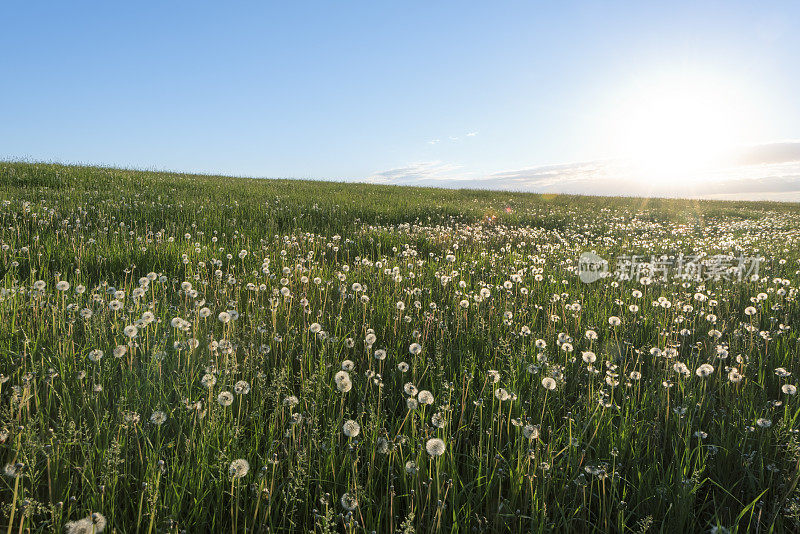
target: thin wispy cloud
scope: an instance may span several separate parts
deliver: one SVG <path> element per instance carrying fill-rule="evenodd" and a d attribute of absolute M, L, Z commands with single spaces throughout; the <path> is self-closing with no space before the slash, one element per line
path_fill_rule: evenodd
<path fill-rule="evenodd" d="M 445 182 L 449 180 L 456 179 L 456 172 L 462 168 L 462 166 L 450 163 L 445 163 L 438 161 L 431 161 L 429 162 L 418 162 L 378 172 L 367 178 L 367 181 L 374 183 L 385 183 L 403 185 L 412 185 L 422 182 Z"/>
<path fill-rule="evenodd" d="M 468 172 L 462 165 L 438 161 L 415 163 L 375 173 L 367 181 L 392 184 L 455 188 L 468 188 L 570 194 L 719 198 L 736 199 L 800 201 L 800 142 L 779 142 L 743 148 L 733 163 L 680 176 L 676 175 L 674 180 L 655 182 L 647 180 L 645 174 L 628 160 L 613 159 L 535 166 L 479 174 Z"/>
<path fill-rule="evenodd" d="M 800 141 L 796 140 L 791 140 L 757 145 L 746 148 L 737 160 L 737 163 L 745 165 L 771 164 L 775 163 L 792 162 L 796 162 L 800 161 Z"/>
<path fill-rule="evenodd" d="M 471 131 L 461 135 L 448 135 L 447 138 L 451 143 L 457 143 L 461 141 L 466 138 L 469 138 L 477 136 L 479 132 L 477 131 Z M 436 145 L 441 143 L 441 139 L 437 138 L 426 141 L 428 145 Z"/>

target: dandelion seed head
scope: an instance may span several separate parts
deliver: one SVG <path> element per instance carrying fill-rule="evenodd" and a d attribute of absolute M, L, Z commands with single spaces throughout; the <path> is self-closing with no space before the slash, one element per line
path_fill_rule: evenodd
<path fill-rule="evenodd" d="M 224 407 L 230 406 L 233 402 L 234 398 L 233 394 L 229 391 L 223 391 L 218 394 L 217 399 L 218 404 Z"/>
<path fill-rule="evenodd" d="M 714 367 L 707 363 L 703 363 L 696 369 L 695 373 L 698 377 L 705 378 L 711 375 L 714 371 Z"/>
<path fill-rule="evenodd" d="M 523 434 L 526 440 L 531 440 L 538 439 L 540 430 L 539 426 L 528 424 L 523 427 Z"/>
<path fill-rule="evenodd" d="M 441 456 L 445 452 L 446 448 L 444 441 L 438 438 L 430 438 L 426 443 L 426 450 L 429 455 L 433 457 Z"/>
<path fill-rule="evenodd" d="M 426 405 L 430 405 L 434 403 L 434 397 L 432 393 L 427 390 L 423 390 L 418 393 L 417 398 L 420 404 Z"/>
<path fill-rule="evenodd" d="M 343 426 L 343 432 L 347 437 L 352 438 L 356 437 L 359 435 L 361 428 L 358 422 L 354 420 L 346 420 Z"/>
<path fill-rule="evenodd" d="M 229 467 L 229 476 L 234 479 L 238 479 L 242 478 L 248 474 L 250 467 L 249 462 L 244 459 L 237 459 L 232 461 Z"/>
<path fill-rule="evenodd" d="M 134 325 L 129 325 L 124 328 L 123 332 L 125 336 L 132 339 L 138 336 L 138 328 Z"/>
<path fill-rule="evenodd" d="M 166 422 L 168 416 L 162 411 L 156 411 L 152 413 L 150 419 L 151 423 L 155 424 L 155 425 L 159 426 Z"/>
<path fill-rule="evenodd" d="M 358 508 L 358 500 L 353 494 L 349 493 L 344 493 L 339 501 L 344 509 L 352 512 Z"/>

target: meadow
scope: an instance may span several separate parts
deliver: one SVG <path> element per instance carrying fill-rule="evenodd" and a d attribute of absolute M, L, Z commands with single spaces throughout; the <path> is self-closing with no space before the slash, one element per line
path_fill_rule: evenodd
<path fill-rule="evenodd" d="M 560 196 L 301 181 L 251 179 L 0 161 L 0 507 L 0 532 L 136 533 L 263 532 L 427 533 L 432 532 L 800 532 L 800 403 L 797 398 L 800 243 L 800 210 L 796 204 Z M 608 259 L 634 255 L 644 258 L 641 276 L 582 282 L 577 258 L 588 250 Z M 661 277 L 653 259 L 701 256 L 705 271 Z M 735 261 L 714 272 L 709 259 L 759 257 L 758 269 L 737 277 Z"/>

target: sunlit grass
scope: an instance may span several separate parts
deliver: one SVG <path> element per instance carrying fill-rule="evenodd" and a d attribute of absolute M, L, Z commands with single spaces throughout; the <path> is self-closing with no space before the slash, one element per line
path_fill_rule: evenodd
<path fill-rule="evenodd" d="M 23 163 L 0 163 L 0 441 L 2 526 L 9 531 L 226 532 L 578 531 L 582 532 L 707 531 L 713 527 L 789 531 L 800 529 L 798 496 L 797 305 L 800 211 L 785 204 L 565 197 L 328 183 L 252 180 Z M 759 280 L 653 283 L 601 281 L 582 285 L 575 271 L 579 254 L 591 249 L 610 259 L 619 254 L 740 253 L 765 256 Z"/>

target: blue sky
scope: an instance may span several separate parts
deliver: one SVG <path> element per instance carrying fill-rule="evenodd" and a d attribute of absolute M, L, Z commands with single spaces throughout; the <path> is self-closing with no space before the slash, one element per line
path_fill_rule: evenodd
<path fill-rule="evenodd" d="M 628 124 L 628 118 L 656 106 L 678 84 L 697 86 L 699 95 L 732 89 L 715 115 L 700 119 L 707 123 L 719 116 L 735 116 L 736 146 L 789 142 L 779 170 L 737 166 L 734 179 L 800 179 L 800 103 L 800 2 L 297 2 L 207 3 L 195 2 L 10 2 L 0 7 L 4 24 L 0 37 L 0 157 L 91 163 L 254 176 L 365 180 L 401 183 L 617 193 L 619 179 L 644 183 L 644 167 L 628 166 L 625 158 L 633 140 L 641 136 L 651 144 L 673 145 L 653 118 L 652 127 Z M 702 170 L 702 183 L 713 183 L 723 167 Z M 686 132 L 716 130 L 686 123 Z"/>

